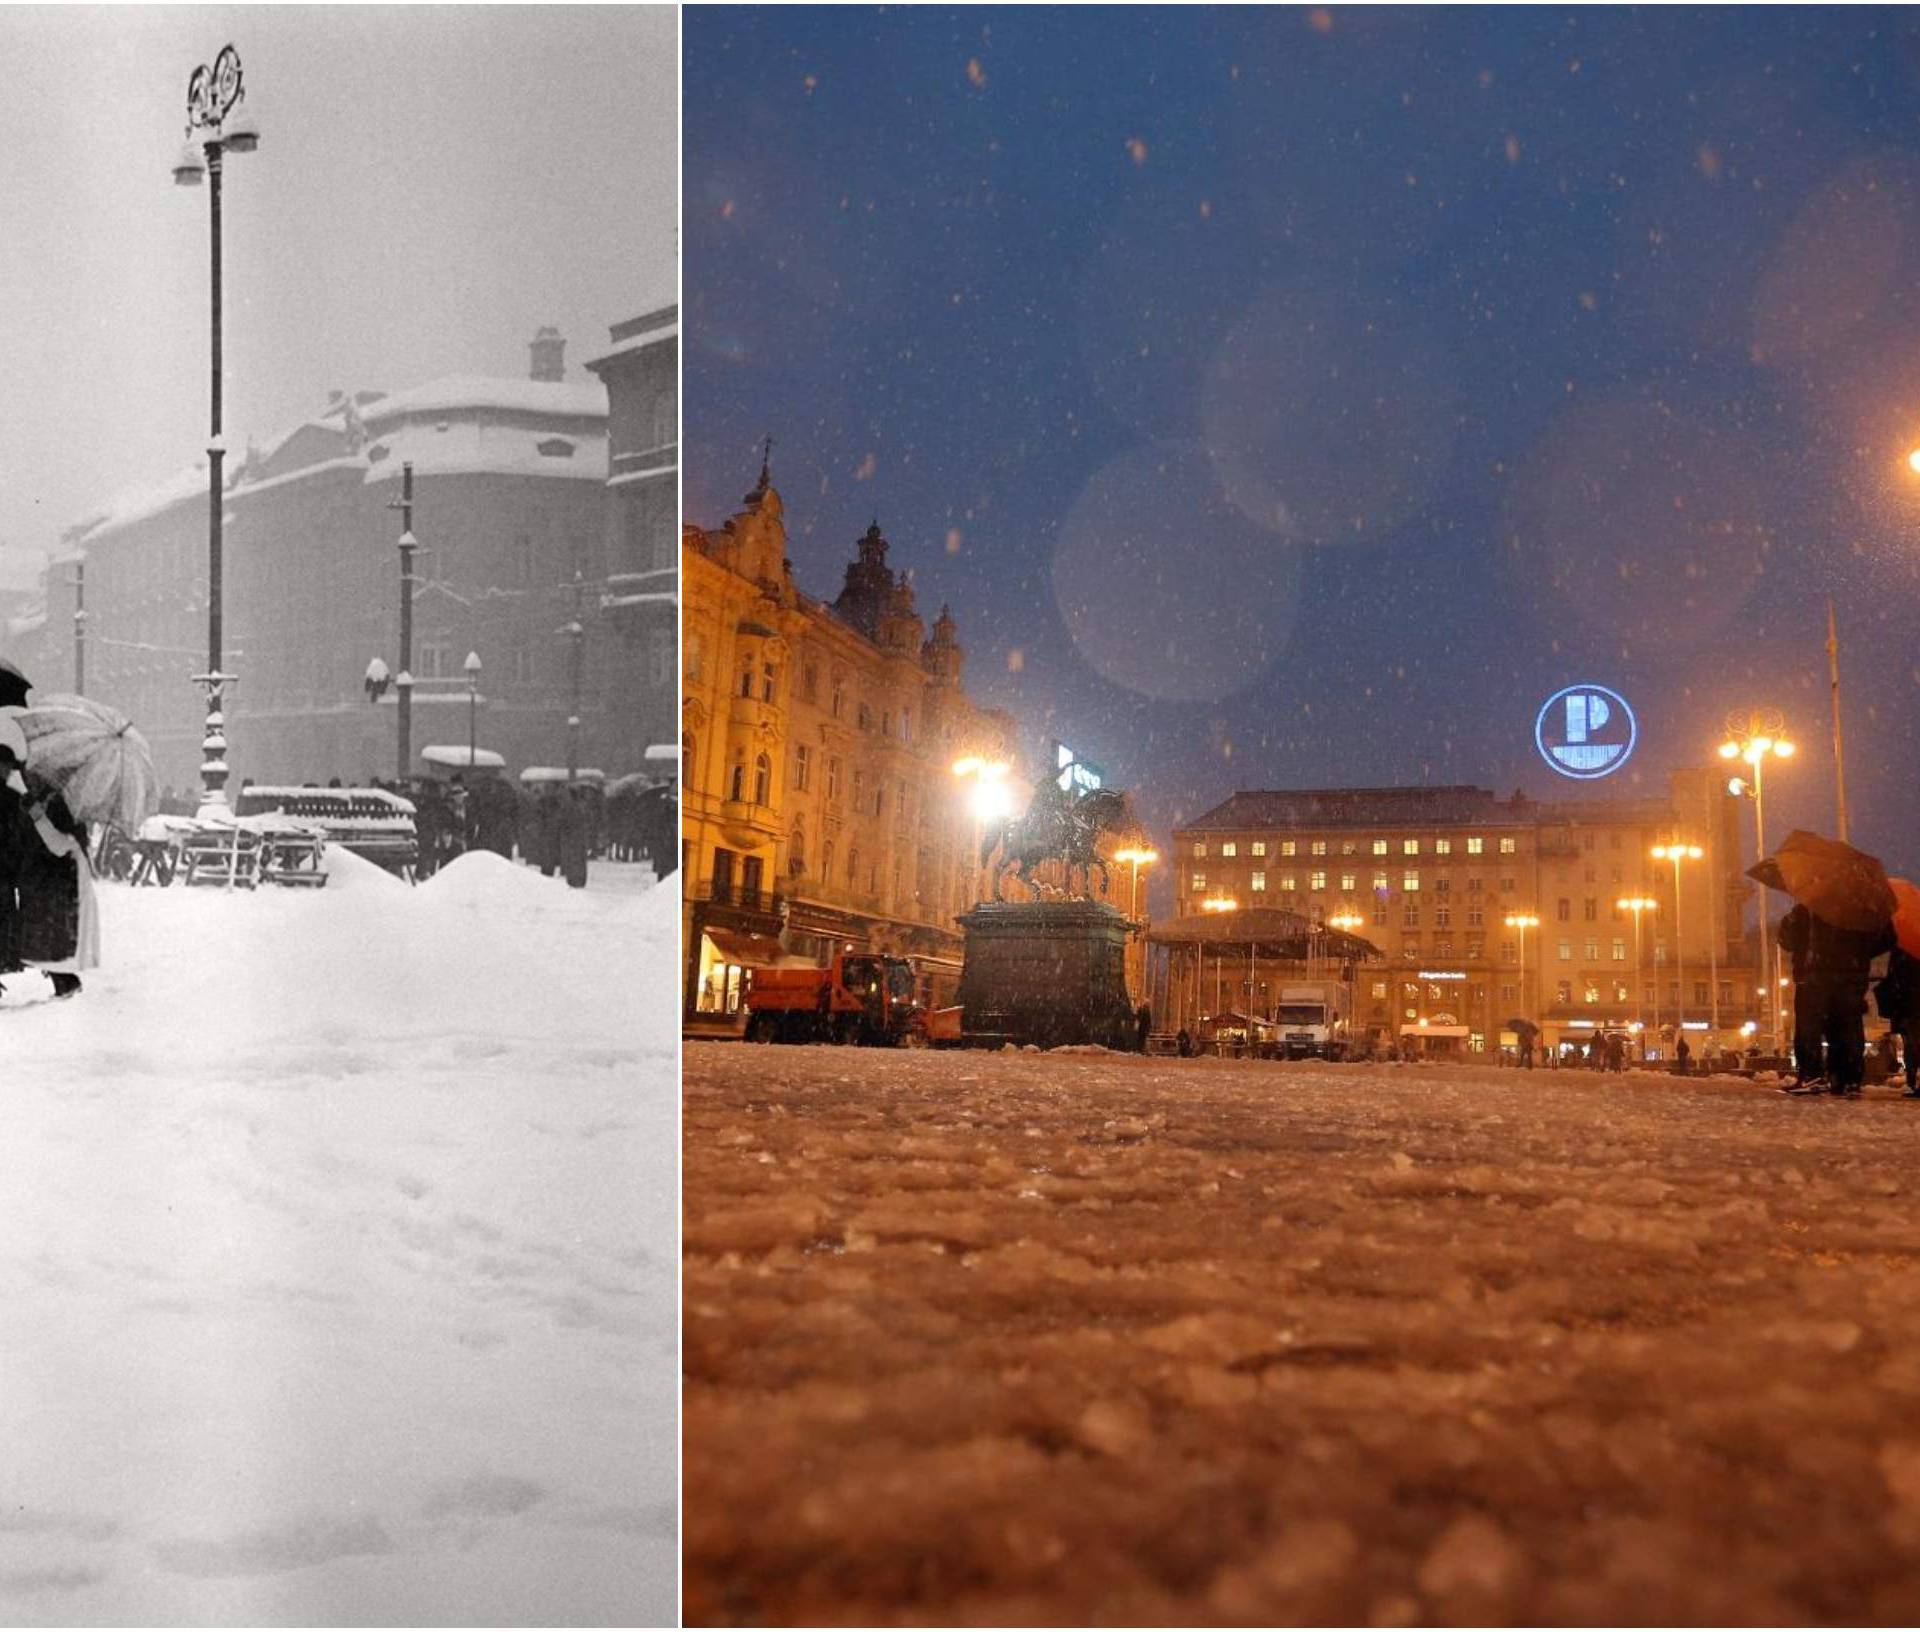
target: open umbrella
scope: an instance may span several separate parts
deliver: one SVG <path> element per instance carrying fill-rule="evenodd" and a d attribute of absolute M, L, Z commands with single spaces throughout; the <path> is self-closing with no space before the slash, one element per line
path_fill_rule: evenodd
<path fill-rule="evenodd" d="M 1920 957 L 1920 886 L 1904 878 L 1890 878 L 1889 883 L 1895 898 L 1896 906 L 1892 921 L 1898 942 L 1902 949 L 1914 956 Z"/>
<path fill-rule="evenodd" d="M 18 722 L 28 741 L 28 767 L 59 788 L 72 814 L 82 822 L 114 823 L 130 833 L 158 809 L 157 786 L 150 747 L 124 714 L 105 705 L 77 696 L 57 694 L 31 706 L 7 708 L 6 712 Z"/>
<path fill-rule="evenodd" d="M 1848 930 L 1869 931 L 1884 925 L 1894 916 L 1895 898 L 1880 860 L 1845 844 L 1805 830 L 1793 830 L 1774 854 L 1748 869 L 1746 874 L 1766 886 L 1787 893 L 1829 924 Z"/>
<path fill-rule="evenodd" d="M 1504 1022 L 1504 1029 L 1510 1030 L 1518 1034 L 1533 1033 L 1537 1034 L 1541 1027 L 1527 1019 L 1513 1018 Z"/>
<path fill-rule="evenodd" d="M 0 706 L 25 706 L 32 684 L 18 667 L 9 660 L 0 657 Z"/>

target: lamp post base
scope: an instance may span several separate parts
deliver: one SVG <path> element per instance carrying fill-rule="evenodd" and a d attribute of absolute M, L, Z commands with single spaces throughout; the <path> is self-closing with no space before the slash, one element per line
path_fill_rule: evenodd
<path fill-rule="evenodd" d="M 203 762 L 201 767 L 202 795 L 199 819 L 206 820 L 230 819 L 232 814 L 226 792 L 230 769 L 226 760 L 227 742 L 224 727 L 223 697 L 226 686 L 236 678 L 233 674 L 216 671 L 191 677 L 207 690 L 207 710 L 202 744 Z"/>

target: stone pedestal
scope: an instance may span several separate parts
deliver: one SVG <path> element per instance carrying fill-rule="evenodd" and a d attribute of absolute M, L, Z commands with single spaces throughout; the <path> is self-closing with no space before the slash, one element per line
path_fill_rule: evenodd
<path fill-rule="evenodd" d="M 967 1041 L 986 1046 L 1035 1044 L 1043 1048 L 1072 1044 L 1093 1044 L 1132 1051 L 1137 1045 L 1137 1027 L 1125 980 L 1126 917 L 1109 904 L 1091 901 L 1044 901 L 1017 903 L 983 902 L 959 919 L 965 931 L 964 965 L 958 996 Z"/>

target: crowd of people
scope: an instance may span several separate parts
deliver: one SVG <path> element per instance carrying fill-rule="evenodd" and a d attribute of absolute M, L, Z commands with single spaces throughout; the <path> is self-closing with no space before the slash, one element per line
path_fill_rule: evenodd
<path fill-rule="evenodd" d="M 70 997 L 81 989 L 81 972 L 98 964 L 98 928 L 84 826 L 76 821 L 58 790 L 27 768 L 28 743 L 16 720 L 0 715 L 0 994 L 10 977 L 32 967 L 47 974 L 56 998 Z"/>

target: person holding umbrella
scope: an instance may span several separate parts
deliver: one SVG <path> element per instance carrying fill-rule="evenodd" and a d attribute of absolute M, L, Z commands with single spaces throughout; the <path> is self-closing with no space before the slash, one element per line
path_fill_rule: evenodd
<path fill-rule="evenodd" d="M 81 988 L 80 971 L 98 966 L 99 934 L 85 826 L 74 818 L 58 789 L 29 772 L 29 797 L 22 812 L 24 823 L 18 868 L 17 951 L 21 964 L 39 968 L 49 976 L 56 999 L 74 996 Z"/>
<path fill-rule="evenodd" d="M 1920 1098 L 1920 887 L 1905 879 L 1891 879 L 1890 884 L 1897 902 L 1893 923 L 1896 943 L 1890 954 L 1887 972 L 1874 989 L 1881 1015 L 1900 1039 L 1901 1061 L 1906 1081 L 1905 1097 Z"/>
<path fill-rule="evenodd" d="M 23 773 L 28 751 L 26 739 L 17 722 L 0 714 L 0 977 L 22 968 L 18 955 L 19 928 L 17 891 L 26 787 Z"/>

